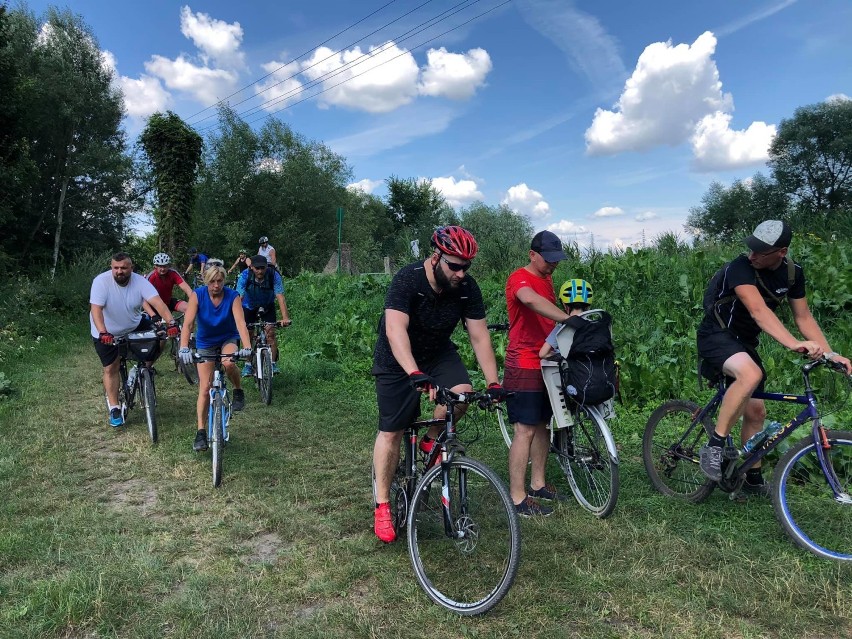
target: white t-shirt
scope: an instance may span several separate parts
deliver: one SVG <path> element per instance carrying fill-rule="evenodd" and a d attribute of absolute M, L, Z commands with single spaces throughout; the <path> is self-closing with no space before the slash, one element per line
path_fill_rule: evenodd
<path fill-rule="evenodd" d="M 258 249 L 258 254 L 263 256 L 267 258 L 268 262 L 275 264 L 270 258 L 271 252 L 275 250 L 271 244 L 267 244 L 267 247 L 265 248 L 261 246 Z"/>
<path fill-rule="evenodd" d="M 102 306 L 106 330 L 116 336 L 123 336 L 133 331 L 140 323 L 142 316 L 142 303 L 159 295 L 157 290 L 145 277 L 133 272 L 128 283 L 124 288 L 116 283 L 111 271 L 107 271 L 95 277 L 92 283 L 90 294 L 90 303 Z M 90 311 L 90 330 L 93 338 L 99 338 L 99 332 L 95 325 Z"/>

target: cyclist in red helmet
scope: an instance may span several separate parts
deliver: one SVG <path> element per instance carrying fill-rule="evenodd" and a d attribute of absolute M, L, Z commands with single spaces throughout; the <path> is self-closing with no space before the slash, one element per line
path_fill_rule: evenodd
<path fill-rule="evenodd" d="M 472 391 L 468 373 L 449 337 L 461 320 L 465 321 L 473 349 L 493 399 L 502 400 L 505 395 L 499 382 L 495 357 L 485 319 L 485 309 L 479 285 L 468 273 L 478 245 L 470 232 L 458 226 L 449 226 L 436 229 L 431 242 L 434 250 L 425 260 L 404 266 L 393 278 L 386 296 L 383 315 L 380 321 L 372 371 L 375 379 L 379 412 L 379 430 L 374 447 L 375 495 L 374 532 L 381 541 L 388 543 L 397 539 L 389 504 L 391 479 L 398 463 L 403 429 L 417 418 L 420 408 L 420 393 L 429 393 L 430 400 L 435 400 L 435 386 L 442 386 L 457 392 Z M 422 450 L 430 450 L 439 431 L 436 426 L 419 442 Z M 443 406 L 435 406 L 435 418 L 442 418 L 445 414 Z"/>

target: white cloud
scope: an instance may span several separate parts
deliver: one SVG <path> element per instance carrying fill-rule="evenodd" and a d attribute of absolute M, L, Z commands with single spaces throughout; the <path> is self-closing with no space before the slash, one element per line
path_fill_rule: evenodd
<path fill-rule="evenodd" d="M 231 68 L 240 68 L 244 66 L 244 55 L 239 49 L 243 36 L 243 31 L 238 21 L 230 24 L 201 12 L 195 13 L 187 6 L 182 6 L 181 11 L 181 33 L 192 41 L 202 52 L 202 57 L 207 64 L 210 59 L 215 60 L 217 64 Z"/>
<path fill-rule="evenodd" d="M 585 133 L 588 154 L 604 155 L 630 151 L 644 151 L 660 145 L 676 146 L 691 140 L 694 154 L 694 168 L 701 170 L 718 170 L 738 168 L 763 162 L 767 159 L 767 150 L 776 128 L 763 122 L 753 122 L 744 132 L 730 129 L 733 100 L 729 93 L 724 93 L 714 58 L 717 39 L 709 30 L 699 36 L 692 45 L 657 42 L 646 47 L 613 110 L 597 109 L 591 125 Z"/>
<path fill-rule="evenodd" d="M 412 54 L 390 41 L 378 47 L 371 47 L 367 53 L 362 53 L 360 46 L 337 54 L 326 47 L 319 47 L 310 58 L 302 64 L 304 75 L 314 82 L 329 73 L 334 75 L 322 79 L 322 89 L 327 90 L 319 98 L 321 106 L 336 105 L 377 113 L 389 112 L 412 101 L 417 94 L 418 66 Z"/>
<path fill-rule="evenodd" d="M 550 206 L 543 198 L 541 193 L 529 188 L 525 182 L 508 188 L 507 196 L 500 202 L 514 211 L 534 219 L 547 217 L 550 212 Z"/>
<path fill-rule="evenodd" d="M 198 66 L 181 54 L 174 61 L 159 55 L 155 55 L 145 63 L 146 70 L 151 74 L 161 78 L 169 89 L 182 91 L 188 93 L 201 102 L 207 104 L 216 102 L 224 98 L 235 90 L 239 74 L 230 70 L 212 68 L 205 66 Z"/>
<path fill-rule="evenodd" d="M 825 102 L 840 102 L 852 100 L 852 97 L 849 96 L 843 93 L 836 93 L 838 94 L 833 94 L 829 96 L 825 99 Z"/>
<path fill-rule="evenodd" d="M 430 49 L 427 53 L 427 64 L 423 69 L 420 83 L 418 88 L 421 95 L 436 96 L 442 96 L 452 99 L 461 100 L 470 98 L 480 86 L 484 84 L 485 78 L 492 68 L 492 64 L 489 54 L 481 48 L 471 49 L 466 54 L 449 53 L 444 47 L 438 49 Z"/>
<path fill-rule="evenodd" d="M 360 190 L 367 194 L 371 193 L 379 186 L 383 184 L 383 180 L 371 180 L 367 178 L 347 185 L 346 189 L 353 190 Z"/>
<path fill-rule="evenodd" d="M 706 115 L 718 111 L 729 111 L 732 107 L 731 94 L 723 94 L 719 74 L 711 55 L 715 52 L 716 39 L 711 32 L 704 32 L 692 45 L 682 44 L 672 46 L 671 42 L 659 42 L 649 45 L 640 56 L 633 74 L 628 80 L 614 110 L 597 109 L 592 124 L 586 132 L 587 151 L 591 154 L 613 154 L 625 151 L 643 151 L 662 144 L 677 145 L 688 139 L 698 121 Z"/>
<path fill-rule="evenodd" d="M 608 217 L 619 216 L 624 215 L 624 211 L 619 207 L 606 206 L 599 209 L 591 215 L 598 218 L 603 217 Z"/>
<path fill-rule="evenodd" d="M 303 84 L 294 77 L 299 73 L 300 67 L 299 62 L 292 62 L 286 65 L 276 61 L 272 61 L 260 65 L 270 76 L 255 86 L 256 95 L 262 95 L 264 100 L 262 108 L 268 111 L 273 111 L 283 108 L 289 103 L 303 98 Z"/>
<path fill-rule="evenodd" d="M 127 115 L 133 118 L 144 118 L 158 111 L 164 111 L 172 104 L 171 95 L 163 87 L 159 79 L 143 74 L 137 80 L 120 74 L 117 67 L 117 60 L 114 54 L 107 50 L 101 50 L 101 59 L 103 66 L 112 72 L 114 85 L 120 89 L 123 95 L 125 108 Z"/>
<path fill-rule="evenodd" d="M 457 208 L 478 200 L 483 200 L 484 196 L 478 189 L 476 183 L 472 180 L 456 180 L 453 176 L 445 177 L 432 178 L 431 183 L 434 188 L 442 194 L 450 206 Z"/>
<path fill-rule="evenodd" d="M 553 232 L 565 242 L 574 238 L 570 237 L 580 233 L 585 233 L 589 230 L 585 226 L 576 224 L 568 220 L 562 220 L 549 225 L 546 230 Z"/>
<path fill-rule="evenodd" d="M 658 217 L 657 213 L 650 211 L 646 211 L 635 216 L 634 220 L 641 222 L 653 219 Z"/>
<path fill-rule="evenodd" d="M 703 118 L 698 124 L 691 139 L 694 156 L 693 166 L 700 171 L 724 170 L 744 167 L 767 161 L 769 147 L 776 133 L 776 126 L 754 121 L 744 132 L 730 129 L 731 116 L 720 111 Z"/>

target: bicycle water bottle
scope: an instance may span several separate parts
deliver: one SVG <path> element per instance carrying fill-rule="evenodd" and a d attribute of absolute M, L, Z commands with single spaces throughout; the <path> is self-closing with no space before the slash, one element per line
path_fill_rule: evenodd
<path fill-rule="evenodd" d="M 783 428 L 782 424 L 776 421 L 771 421 L 764 429 L 754 435 L 743 445 L 743 450 L 746 454 L 758 448 L 768 439 L 776 434 Z"/>
<path fill-rule="evenodd" d="M 127 387 L 128 391 L 132 392 L 134 388 L 138 372 L 138 368 L 134 365 L 128 373 L 127 382 Z"/>

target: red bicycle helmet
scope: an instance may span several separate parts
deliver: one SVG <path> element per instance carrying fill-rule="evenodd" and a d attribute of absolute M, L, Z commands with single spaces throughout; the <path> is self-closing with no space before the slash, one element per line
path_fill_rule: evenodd
<path fill-rule="evenodd" d="M 433 234 L 431 241 L 431 245 L 443 253 L 459 257 L 465 260 L 472 260 L 478 252 L 478 245 L 473 235 L 468 231 L 460 226 L 450 225 L 451 226 L 438 227 Z"/>

